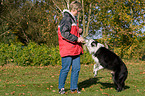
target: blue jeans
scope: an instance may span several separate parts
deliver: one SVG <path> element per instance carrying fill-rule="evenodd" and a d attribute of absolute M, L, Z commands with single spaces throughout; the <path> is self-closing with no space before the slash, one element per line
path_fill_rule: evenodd
<path fill-rule="evenodd" d="M 79 87 L 77 86 L 79 74 L 80 68 L 80 56 L 70 56 L 68 57 L 62 57 L 62 68 L 60 72 L 59 79 L 59 86 L 58 87 L 59 89 L 64 88 L 65 82 L 69 71 L 72 64 L 71 76 L 71 79 L 70 90 L 76 89 Z"/>

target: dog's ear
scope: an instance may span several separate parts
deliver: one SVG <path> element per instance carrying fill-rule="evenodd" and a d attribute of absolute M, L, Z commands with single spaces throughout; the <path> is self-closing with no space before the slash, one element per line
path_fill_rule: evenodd
<path fill-rule="evenodd" d="M 91 44 L 92 47 L 96 47 L 98 42 L 97 41 L 93 41 Z"/>

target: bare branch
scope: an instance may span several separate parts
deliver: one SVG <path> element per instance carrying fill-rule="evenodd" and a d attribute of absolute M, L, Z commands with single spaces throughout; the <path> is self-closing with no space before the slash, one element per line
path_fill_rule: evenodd
<path fill-rule="evenodd" d="M 51 6 L 48 7 L 50 7 L 54 10 L 55 10 L 55 8 Z M 53 11 L 58 14 L 61 14 L 57 11 Z"/>
<path fill-rule="evenodd" d="M 25 37 L 27 42 L 29 42 L 28 37 L 25 33 L 23 29 L 22 31 Z"/>
<path fill-rule="evenodd" d="M 9 30 L 1 34 L 0 36 L 4 35 L 10 31 L 12 29 L 9 29 Z"/>
<path fill-rule="evenodd" d="M 54 1 L 54 0 L 51 1 L 55 4 L 54 5 L 61 11 L 62 14 L 62 11 L 57 5 Z"/>
<path fill-rule="evenodd" d="M 69 2 L 70 4 L 70 0 L 67 0 L 67 5 L 68 11 L 70 9 Z"/>
<path fill-rule="evenodd" d="M 91 18 L 91 11 L 92 3 L 90 3 L 89 9 L 89 13 L 87 25 L 86 30 L 86 37 L 88 34 L 90 21 L 92 20 L 90 20 Z"/>
<path fill-rule="evenodd" d="M 85 17 L 84 4 L 84 0 L 82 0 L 82 5 L 83 17 L 83 37 L 86 37 L 86 33 L 85 30 L 86 32 L 85 28 L 86 30 L 85 25 Z"/>

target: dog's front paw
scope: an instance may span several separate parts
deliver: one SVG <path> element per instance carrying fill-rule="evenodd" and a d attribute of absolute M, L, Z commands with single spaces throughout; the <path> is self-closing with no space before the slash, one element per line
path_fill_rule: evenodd
<path fill-rule="evenodd" d="M 98 76 L 97 75 L 97 71 L 92 72 L 94 73 L 94 77 Z"/>
<path fill-rule="evenodd" d="M 96 75 L 98 74 L 94 74 L 94 77 L 98 76 Z"/>

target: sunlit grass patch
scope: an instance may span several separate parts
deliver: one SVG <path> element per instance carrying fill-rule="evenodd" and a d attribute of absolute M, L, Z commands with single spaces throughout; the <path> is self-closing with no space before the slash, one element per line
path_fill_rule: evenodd
<path fill-rule="evenodd" d="M 23 95 L 30 96 L 59 96 L 58 91 L 58 82 L 59 74 L 61 67 L 62 66 L 54 66 L 48 65 L 50 66 L 36 67 L 27 67 L 15 66 L 11 64 L 10 65 L 6 65 L 2 67 L 0 67 L 0 96 L 5 96 L 5 95 L 9 96 L 12 95 L 19 96 Z M 145 85 L 144 87 L 145 81 L 145 63 L 144 61 L 140 61 L 134 62 L 134 60 L 124 60 L 127 66 L 129 72 L 128 75 L 126 82 L 125 90 L 121 92 L 117 92 L 113 83 L 112 78 L 110 72 L 112 71 L 106 69 L 98 71 L 98 76 L 94 78 L 93 75 L 93 64 L 85 65 L 82 64 L 80 73 L 78 85 L 80 90 L 81 90 L 81 94 L 75 94 L 75 96 L 125 96 L 144 96 L 145 94 Z M 65 87 L 66 91 L 66 95 L 72 95 L 69 90 L 70 86 L 70 76 L 71 71 L 70 71 L 67 78 Z"/>

